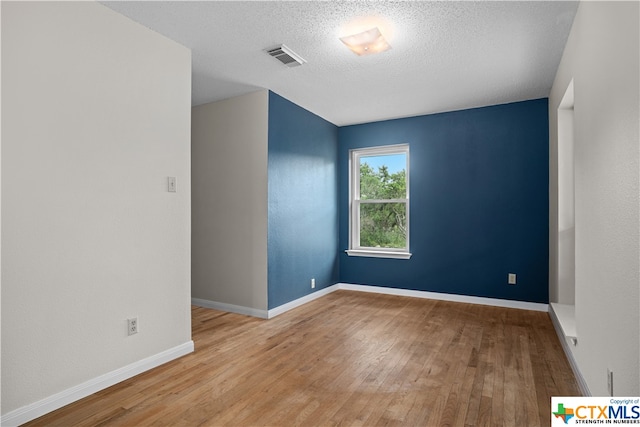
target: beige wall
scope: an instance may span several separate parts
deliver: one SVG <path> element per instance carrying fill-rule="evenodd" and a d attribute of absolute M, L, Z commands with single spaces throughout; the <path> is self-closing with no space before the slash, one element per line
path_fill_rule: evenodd
<path fill-rule="evenodd" d="M 267 307 L 267 160 L 268 138 L 268 91 L 260 91 L 246 95 L 197 107 L 192 111 L 192 179 L 193 183 L 192 218 L 193 227 L 192 244 L 192 297 L 202 300 L 245 308 L 252 314 L 266 313 Z"/>
<path fill-rule="evenodd" d="M 192 344 L 190 328 L 190 111 L 191 63 L 189 50 L 94 2 L 2 2 L 2 393 L 3 415 L 173 348 Z M 137 315 L 140 333 L 127 337 L 126 319 Z M 178 193 L 167 193 L 167 176 L 177 176 Z"/>
<path fill-rule="evenodd" d="M 558 150 L 557 109 L 570 82 L 574 79 L 574 106 L 575 226 L 575 306 L 578 343 L 572 351 L 592 395 L 607 395 L 607 368 L 614 371 L 614 394 L 620 396 L 640 394 L 640 313 L 639 116 L 639 2 L 581 2 L 550 96 L 550 295 L 557 296 L 563 293 L 558 288 L 557 242 Z"/>

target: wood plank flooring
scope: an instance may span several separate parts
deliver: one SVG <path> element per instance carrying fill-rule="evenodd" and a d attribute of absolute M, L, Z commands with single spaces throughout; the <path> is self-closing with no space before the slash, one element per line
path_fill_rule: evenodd
<path fill-rule="evenodd" d="M 550 397 L 556 395 L 579 395 L 579 390 L 547 313 L 340 290 L 270 320 L 264 320 L 197 307 L 193 308 L 193 337 L 196 349 L 194 353 L 132 378 L 26 424 L 32 426 L 370 426 L 383 425 L 418 426 L 550 426 Z"/>

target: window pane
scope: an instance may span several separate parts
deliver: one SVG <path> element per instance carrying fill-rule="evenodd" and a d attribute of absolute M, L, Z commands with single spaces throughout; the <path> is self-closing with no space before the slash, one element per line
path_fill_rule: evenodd
<path fill-rule="evenodd" d="M 406 220 L 406 203 L 362 203 L 360 206 L 360 246 L 365 247 L 400 248 L 406 248 L 407 225 Z"/>
<path fill-rule="evenodd" d="M 393 154 L 388 155 L 364 156 L 360 157 L 360 200 L 383 199 L 402 199 L 406 198 L 406 154 Z"/>

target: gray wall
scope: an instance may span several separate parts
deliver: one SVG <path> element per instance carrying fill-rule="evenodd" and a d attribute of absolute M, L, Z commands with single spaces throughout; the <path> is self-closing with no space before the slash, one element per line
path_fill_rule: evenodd
<path fill-rule="evenodd" d="M 190 318 L 190 117 L 191 51 L 94 2 L 2 2 L 2 376 L 2 415 L 154 355 L 191 343 Z M 140 333 L 128 337 L 126 318 L 138 316 Z M 167 193 L 167 176 L 177 176 L 178 193 Z"/>
<path fill-rule="evenodd" d="M 193 183 L 192 206 L 193 217 L 192 256 L 192 297 L 200 300 L 231 305 L 241 309 L 250 309 L 247 313 L 266 316 L 267 304 L 267 156 L 268 134 L 268 91 L 260 91 L 246 95 L 193 108 L 192 116 L 192 179 Z"/>

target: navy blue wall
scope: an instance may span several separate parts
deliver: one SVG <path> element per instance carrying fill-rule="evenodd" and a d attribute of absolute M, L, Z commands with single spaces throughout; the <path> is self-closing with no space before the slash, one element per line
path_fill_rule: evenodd
<path fill-rule="evenodd" d="M 310 278 L 316 278 L 316 291 L 338 282 L 337 254 L 338 250 L 337 141 L 338 128 L 334 125 L 270 91 L 269 97 L 268 143 L 268 309 L 276 307 L 311 293 Z"/>
<path fill-rule="evenodd" d="M 548 100 L 531 101 L 446 113 L 343 127 L 338 130 L 339 149 L 340 263 L 340 282 L 548 303 Z M 409 260 L 350 257 L 343 252 L 348 248 L 348 165 L 350 149 L 400 143 L 410 143 L 410 249 L 414 256 Z M 507 285 L 507 273 L 517 273 L 518 283 L 514 286 Z"/>

